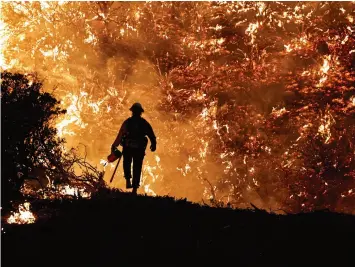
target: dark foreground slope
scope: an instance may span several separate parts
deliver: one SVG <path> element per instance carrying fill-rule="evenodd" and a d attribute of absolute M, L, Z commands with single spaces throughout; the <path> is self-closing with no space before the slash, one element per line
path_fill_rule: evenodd
<path fill-rule="evenodd" d="M 86 200 L 41 203 L 36 205 L 46 209 L 56 215 L 32 225 L 4 225 L 6 233 L 2 235 L 2 266 L 131 266 L 137 263 L 141 265 L 159 264 L 170 265 L 177 264 L 181 265 L 217 263 L 217 267 L 228 262 L 233 266 L 239 263 L 262 266 L 269 264 L 287 266 L 294 263 L 301 263 L 302 265 L 332 263 L 338 265 L 345 262 L 350 263 L 354 253 L 355 223 L 355 216 L 320 212 L 309 214 L 279 216 L 251 210 L 236 210 L 204 207 L 184 201 L 179 201 L 166 197 L 158 197 L 134 196 L 123 193 L 114 193 L 113 195 Z"/>

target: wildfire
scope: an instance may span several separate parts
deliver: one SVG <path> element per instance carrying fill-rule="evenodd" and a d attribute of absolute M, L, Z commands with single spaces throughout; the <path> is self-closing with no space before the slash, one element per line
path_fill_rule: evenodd
<path fill-rule="evenodd" d="M 116 166 L 104 160 L 123 120 L 130 116 L 129 105 L 139 100 L 147 111 L 143 114 L 151 122 L 158 137 L 158 150 L 154 154 L 147 151 L 142 172 L 142 191 L 151 195 L 170 194 L 195 200 L 227 197 L 239 207 L 247 207 L 255 198 L 267 208 L 284 208 L 292 211 L 311 210 L 324 199 L 323 207 L 342 210 L 342 204 L 330 203 L 334 197 L 319 197 L 335 191 L 342 201 L 354 196 L 348 192 L 353 188 L 354 173 L 347 170 L 353 166 L 353 127 L 349 119 L 354 111 L 355 101 L 353 85 L 354 27 L 353 2 L 339 2 L 339 8 L 330 7 L 328 3 L 237 2 L 183 2 L 179 6 L 172 2 L 144 2 L 134 5 L 128 2 L 106 2 L 102 5 L 92 2 L 62 2 L 59 6 L 52 2 L 41 3 L 39 9 L 34 2 L 19 3 L 15 2 L 1 3 L 4 15 L 0 23 L 0 67 L 27 72 L 37 72 L 46 79 L 45 87 L 48 92 L 56 87 L 55 94 L 67 112 L 55 123 L 59 136 L 67 140 L 66 149 L 83 142 L 88 148 L 87 158 L 109 173 Z M 349 179 L 343 182 L 322 183 L 329 173 L 345 173 Z M 70 195 L 85 194 L 81 190 L 66 186 L 61 192 Z M 120 186 L 123 181 L 121 168 L 112 186 Z M 19 22 L 10 15 L 16 13 L 22 18 Z M 314 136 L 324 147 L 319 148 Z M 267 191 L 267 196 L 260 193 L 260 189 Z M 338 166 L 349 166 L 340 171 Z"/>
<path fill-rule="evenodd" d="M 320 86 L 327 80 L 328 76 L 328 72 L 330 68 L 331 55 L 329 56 L 327 56 L 324 58 L 322 67 L 320 69 L 322 78 L 321 76 L 321 79 L 319 81 L 318 86 Z"/>
<path fill-rule="evenodd" d="M 350 104 L 353 106 L 355 106 L 355 96 L 353 96 L 350 100 Z"/>
<path fill-rule="evenodd" d="M 63 185 L 65 186 L 60 186 L 59 190 L 59 194 L 63 196 L 74 196 L 78 197 L 79 196 L 83 198 L 90 198 L 91 194 L 83 189 L 82 189 L 68 185 Z"/>
<path fill-rule="evenodd" d="M 256 34 L 258 29 L 262 24 L 262 22 L 258 22 L 254 23 L 250 23 L 248 27 L 245 32 L 247 34 L 251 37 L 250 43 L 253 44 L 254 44 L 256 38 Z"/>
<path fill-rule="evenodd" d="M 277 109 L 274 107 L 272 108 L 272 112 L 271 114 L 276 117 L 279 117 L 287 113 L 287 111 L 285 107 L 281 108 L 282 109 Z"/>
<path fill-rule="evenodd" d="M 3 20 L 1 16 L 0 21 L 0 66 L 1 70 L 4 70 L 10 67 L 12 63 L 8 64 L 7 65 L 6 60 L 4 56 L 4 52 L 6 48 L 6 43 L 10 36 L 8 30 L 6 23 Z M 0 4 L 0 8 L 1 10 L 3 4 L 1 1 Z"/>
<path fill-rule="evenodd" d="M 35 222 L 36 221 L 36 217 L 34 215 L 30 210 L 30 204 L 29 202 L 25 202 L 25 203 L 19 205 L 18 212 L 13 212 L 13 213 L 7 220 L 8 223 L 11 224 L 31 224 Z"/>
<path fill-rule="evenodd" d="M 331 135 L 332 137 L 331 130 L 331 126 L 336 122 L 328 109 L 326 113 L 321 119 L 321 123 L 318 129 L 318 133 L 325 139 L 325 144 L 328 144 L 331 140 Z"/>
<path fill-rule="evenodd" d="M 300 38 L 296 38 L 292 40 L 290 44 L 285 44 L 284 47 L 285 48 L 287 53 L 289 53 L 293 51 L 299 51 L 303 49 L 309 49 L 311 44 L 307 39 L 307 37 L 306 35 L 302 35 Z"/>

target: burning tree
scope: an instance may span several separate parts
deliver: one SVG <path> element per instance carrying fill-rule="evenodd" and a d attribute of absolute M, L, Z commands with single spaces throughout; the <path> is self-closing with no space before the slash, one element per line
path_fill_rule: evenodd
<path fill-rule="evenodd" d="M 4 30 L 3 68 L 36 71 L 47 80 L 46 88 L 58 87 L 57 93 L 68 113 L 56 123 L 59 136 L 65 136 L 68 141 L 67 149 L 81 141 L 88 147 L 88 159 L 95 164 L 105 157 L 123 119 L 129 115 L 128 107 L 135 99 L 143 102 L 150 120 L 157 130 L 158 142 L 158 157 L 148 155 L 143 177 L 146 192 L 188 197 L 194 200 L 213 197 L 217 200 L 245 208 L 251 202 L 263 208 L 283 209 L 292 212 L 326 208 L 339 211 L 354 212 L 354 77 L 355 56 L 354 45 L 354 3 L 350 2 L 237 2 L 157 2 L 137 3 L 123 2 L 80 3 L 68 2 L 7 3 L 2 5 Z"/>

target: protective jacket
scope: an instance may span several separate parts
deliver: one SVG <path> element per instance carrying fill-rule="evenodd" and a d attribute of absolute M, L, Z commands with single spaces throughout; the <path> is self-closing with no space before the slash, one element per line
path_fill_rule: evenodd
<path fill-rule="evenodd" d="M 132 148 L 139 149 L 141 148 L 145 150 L 147 143 L 146 135 L 148 137 L 151 143 L 155 148 L 156 144 L 156 137 L 152 128 L 150 124 L 143 118 L 139 116 L 133 116 L 124 121 L 114 142 L 112 146 L 116 147 L 121 144 L 125 148 Z"/>

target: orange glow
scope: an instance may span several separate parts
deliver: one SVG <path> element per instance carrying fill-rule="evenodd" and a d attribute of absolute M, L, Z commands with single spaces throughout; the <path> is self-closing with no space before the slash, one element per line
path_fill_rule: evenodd
<path fill-rule="evenodd" d="M 142 115 L 152 124 L 158 138 L 157 151 L 153 153 L 147 150 L 142 172 L 141 193 L 152 195 L 171 195 L 197 201 L 215 198 L 224 202 L 231 201 L 234 206 L 244 208 L 255 202 L 259 207 L 295 211 L 308 211 L 320 207 L 343 211 L 345 201 L 353 201 L 354 173 L 348 170 L 354 164 L 349 151 L 353 151 L 354 141 L 350 136 L 354 131 L 349 119 L 354 113 L 355 99 L 351 85 L 355 81 L 353 67 L 354 45 L 354 2 L 340 2 L 337 9 L 330 8 L 328 2 L 183 2 L 180 6 L 172 2 L 109 2 L 105 3 L 61 1 L 59 5 L 55 2 L 1 2 L 2 17 L 0 23 L 0 67 L 11 71 L 36 72 L 44 79 L 44 90 L 54 93 L 67 113 L 54 122 L 58 136 L 66 139 L 65 151 L 84 143 L 87 148 L 87 159 L 94 165 L 106 172 L 104 179 L 108 181 L 115 166 L 105 160 L 122 122 L 130 115 L 129 106 L 135 102 L 142 102 L 146 112 Z M 340 173 L 339 167 L 346 169 L 347 183 L 329 182 L 327 173 Z M 121 165 L 111 187 L 124 188 L 123 170 Z M 331 186 L 340 198 L 330 204 L 324 195 Z M 63 194 L 78 194 L 78 188 L 69 187 L 62 190 Z M 339 143 L 338 152 L 332 149 Z"/>

